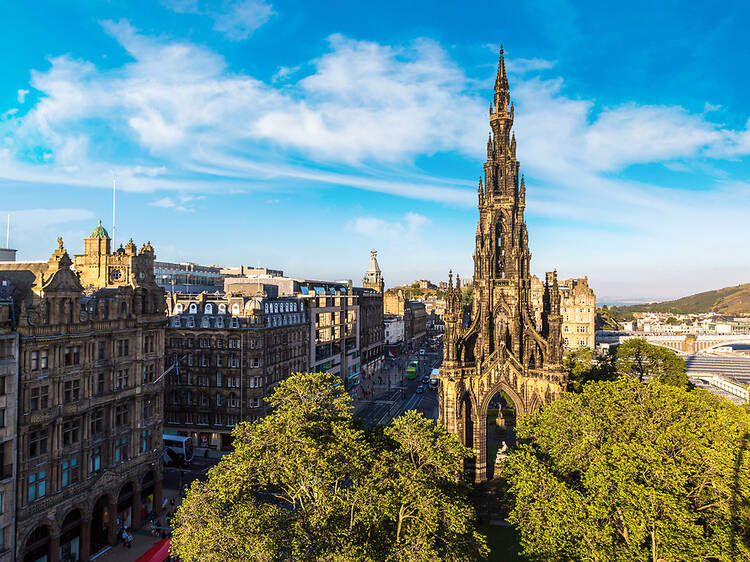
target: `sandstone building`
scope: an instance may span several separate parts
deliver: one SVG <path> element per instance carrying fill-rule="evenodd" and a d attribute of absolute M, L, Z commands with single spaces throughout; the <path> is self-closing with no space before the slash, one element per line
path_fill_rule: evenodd
<path fill-rule="evenodd" d="M 16 432 L 18 408 L 18 334 L 15 330 L 16 322 L 14 305 L 6 279 L 6 284 L 0 285 L 0 562 L 13 561 L 15 548 L 16 470 L 17 448 Z"/>
<path fill-rule="evenodd" d="M 292 297 L 269 297 L 261 291 L 252 296 L 213 294 L 170 294 L 168 300 L 169 323 L 166 333 L 166 354 L 169 365 L 177 366 L 167 377 L 165 409 L 165 432 L 193 437 L 196 446 L 203 449 L 230 450 L 231 430 L 239 421 L 253 421 L 267 414 L 269 406 L 264 400 L 278 384 L 292 373 L 308 371 L 309 361 L 309 327 L 305 301 Z"/>
<path fill-rule="evenodd" d="M 479 181 L 478 196 L 479 218 L 475 240 L 472 312 L 466 325 L 462 313 L 460 280 L 449 277 L 445 318 L 444 358 L 440 373 L 439 417 L 441 422 L 467 446 L 474 449 L 476 457 L 465 466 L 479 483 L 492 476 L 491 459 L 487 460 L 487 411 L 491 400 L 501 391 L 513 403 L 517 415 L 521 416 L 556 398 L 566 387 L 566 377 L 561 365 L 562 345 L 560 294 L 556 273 L 547 273 L 541 322 L 535 320 L 531 299 L 530 253 L 524 216 L 526 189 L 516 157 L 516 141 L 512 130 L 514 113 L 501 49 L 493 102 L 490 106 L 491 133 L 487 145 L 487 160 L 484 166 L 484 182 Z"/>
<path fill-rule="evenodd" d="M 594 292 L 589 286 L 587 277 L 564 280 L 559 283 L 559 289 L 561 296 L 562 332 L 563 344 L 566 349 L 574 349 L 587 348 L 593 350 L 595 346 L 596 297 Z M 543 310 L 543 304 L 544 286 L 537 277 L 532 276 L 532 299 L 536 320 L 541 321 Z"/>
<path fill-rule="evenodd" d="M 19 560 L 89 559 L 94 553 L 115 542 L 119 524 L 139 528 L 145 514 L 161 506 L 161 449 L 163 382 L 158 379 L 164 368 L 164 291 L 156 285 L 153 273 L 154 251 L 149 242 L 138 249 L 132 241 L 113 252 L 107 231 L 99 225 L 84 242 L 84 253 L 71 260 L 61 238 L 48 262 L 0 262 L 0 279 L 12 299 L 19 342 L 18 435 L 15 557 Z"/>

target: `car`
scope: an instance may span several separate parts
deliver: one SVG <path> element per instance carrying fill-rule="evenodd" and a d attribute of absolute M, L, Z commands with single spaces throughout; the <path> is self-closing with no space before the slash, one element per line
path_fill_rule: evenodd
<path fill-rule="evenodd" d="M 419 353 L 420 355 L 424 355 L 425 354 L 425 350 L 424 349 L 420 349 Z"/>
<path fill-rule="evenodd" d="M 418 385 L 415 392 L 418 394 L 420 394 L 424 392 L 424 386 L 422 385 Z"/>
<path fill-rule="evenodd" d="M 437 390 L 439 386 L 439 379 L 435 378 L 431 378 L 429 382 L 429 386 L 430 390 Z"/>
<path fill-rule="evenodd" d="M 430 379 L 430 376 L 428 375 L 424 375 L 422 378 L 422 383 L 426 384 L 429 383 Z"/>

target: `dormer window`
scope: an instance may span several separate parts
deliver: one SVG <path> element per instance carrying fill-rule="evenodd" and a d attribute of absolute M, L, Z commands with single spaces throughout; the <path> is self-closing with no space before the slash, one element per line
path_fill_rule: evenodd
<path fill-rule="evenodd" d="M 221 314 L 226 314 L 226 304 L 219 304 L 218 307 L 218 313 Z"/>
<path fill-rule="evenodd" d="M 197 313 L 197 304 L 195 303 L 190 303 L 189 307 L 189 311 L 192 315 L 193 314 Z"/>
<path fill-rule="evenodd" d="M 239 304 L 235 303 L 232 306 L 231 310 L 233 315 L 239 315 L 240 313 L 240 308 Z"/>
<path fill-rule="evenodd" d="M 231 320 L 231 328 L 239 328 L 239 319 L 235 317 L 232 317 Z"/>
<path fill-rule="evenodd" d="M 210 320 L 208 317 L 204 316 L 201 321 L 201 328 L 210 328 Z"/>
<path fill-rule="evenodd" d="M 183 304 L 181 303 L 179 303 L 175 305 L 175 313 L 179 314 L 183 312 Z"/>
<path fill-rule="evenodd" d="M 213 314 L 213 304 L 209 304 L 211 303 L 205 305 L 205 314 Z"/>
<path fill-rule="evenodd" d="M 179 316 L 176 316 L 172 318 L 171 326 L 174 327 L 179 328 L 181 327 L 181 323 L 180 318 Z"/>
<path fill-rule="evenodd" d="M 194 317 L 190 316 L 188 316 L 187 319 L 187 327 L 190 328 L 194 328 L 195 326 L 195 322 Z"/>
<path fill-rule="evenodd" d="M 224 321 L 223 317 L 220 316 L 216 318 L 216 327 L 219 328 L 224 328 Z"/>

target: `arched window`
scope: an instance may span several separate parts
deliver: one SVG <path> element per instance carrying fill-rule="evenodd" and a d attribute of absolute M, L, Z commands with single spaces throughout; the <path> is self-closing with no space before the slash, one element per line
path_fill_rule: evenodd
<path fill-rule="evenodd" d="M 190 303 L 189 307 L 189 311 L 192 315 L 193 314 L 197 313 L 197 304 L 195 303 Z"/>
<path fill-rule="evenodd" d="M 210 304 L 206 304 L 205 309 L 205 314 L 213 314 L 213 305 L 209 303 Z"/>
<path fill-rule="evenodd" d="M 183 304 L 181 303 L 179 303 L 175 305 L 175 313 L 179 314 L 183 312 Z"/>
<path fill-rule="evenodd" d="M 233 315 L 237 315 L 240 314 L 240 307 L 238 303 L 234 303 L 231 308 L 232 312 Z"/>
<path fill-rule="evenodd" d="M 201 328 L 210 328 L 210 320 L 208 317 L 204 316 L 201 321 Z"/>
<path fill-rule="evenodd" d="M 122 315 L 126 315 L 127 313 L 127 304 L 126 302 L 122 302 L 120 306 L 120 311 Z"/>
<path fill-rule="evenodd" d="M 231 328 L 239 328 L 239 319 L 235 317 L 232 317 L 231 320 Z"/>
<path fill-rule="evenodd" d="M 222 304 L 224 303 L 218 305 L 218 313 L 221 314 L 226 314 L 226 304 Z"/>

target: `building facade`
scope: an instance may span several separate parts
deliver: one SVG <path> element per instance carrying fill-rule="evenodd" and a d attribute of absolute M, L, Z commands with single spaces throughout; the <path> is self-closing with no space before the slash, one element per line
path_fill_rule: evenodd
<path fill-rule="evenodd" d="M 163 382 L 159 378 L 164 366 L 164 292 L 155 282 L 153 273 L 154 251 L 149 242 L 138 250 L 132 241 L 112 252 L 110 238 L 100 224 L 84 242 L 84 254 L 75 256 L 75 269 L 61 238 L 48 262 L 0 263 L 0 277 L 13 297 L 19 341 L 18 434 L 15 555 L 18 560 L 88 559 L 93 554 L 114 542 L 120 526 L 139 527 L 145 515 L 161 506 L 161 451 Z"/>
<path fill-rule="evenodd" d="M 390 351 L 394 351 L 401 350 L 404 344 L 405 334 L 404 317 L 395 315 L 384 315 L 384 324 L 385 328 L 384 332 L 385 344 L 386 348 Z"/>
<path fill-rule="evenodd" d="M 595 343 L 596 330 L 595 326 L 596 314 L 596 297 L 594 291 L 589 287 L 587 277 L 564 280 L 558 284 L 561 298 L 562 334 L 564 348 L 573 350 L 582 348 L 595 349 Z M 544 284 L 534 275 L 532 279 L 531 297 L 534 313 L 537 323 L 541 322 L 544 306 Z"/>
<path fill-rule="evenodd" d="M 501 392 L 514 404 L 516 415 L 521 416 L 556 398 L 565 390 L 566 379 L 562 364 L 562 346 L 560 296 L 556 273 L 547 273 L 541 323 L 535 322 L 531 299 L 530 253 L 525 218 L 525 182 L 519 175 L 515 136 L 511 136 L 514 114 L 501 50 L 493 102 L 490 107 L 491 134 L 487 144 L 487 160 L 484 167 L 484 185 L 480 179 L 478 193 L 479 218 L 475 240 L 472 312 L 468 324 L 464 324 L 461 297 L 461 281 L 449 275 L 442 365 L 440 371 L 439 420 L 465 445 L 475 450 L 475 458 L 466 462 L 466 468 L 478 483 L 492 477 L 492 459 L 487 459 L 487 412 L 491 400 Z"/>
<path fill-rule="evenodd" d="M 351 282 L 337 282 L 279 277 L 225 279 L 225 290 L 234 294 L 250 295 L 257 291 L 262 290 L 269 294 L 281 296 L 293 296 L 304 301 L 310 325 L 309 370 L 315 372 L 326 372 L 339 376 L 345 384 L 346 390 L 351 390 L 359 385 L 361 372 L 360 333 L 360 297 L 356 294 Z"/>
<path fill-rule="evenodd" d="M 18 360 L 19 354 L 14 305 L 7 282 L 0 289 L 0 561 L 7 562 L 14 560 L 15 544 L 16 476 L 17 444 L 16 434 L 18 407 Z"/>
<path fill-rule="evenodd" d="M 415 300 L 410 300 L 405 303 L 404 321 L 405 329 L 405 338 L 408 348 L 412 350 L 417 350 L 423 345 L 427 334 L 427 316 L 425 304 L 423 302 Z"/>
<path fill-rule="evenodd" d="M 253 421 L 267 414 L 269 406 L 264 400 L 278 384 L 292 373 L 308 371 L 309 326 L 305 302 L 294 297 L 271 298 L 262 293 L 253 296 L 208 294 L 169 294 L 168 302 L 169 322 L 166 334 L 166 354 L 169 365 L 174 367 L 167 378 L 165 410 L 165 433 L 192 436 L 197 448 L 228 451 L 231 447 L 231 429 L 241 421 Z"/>

